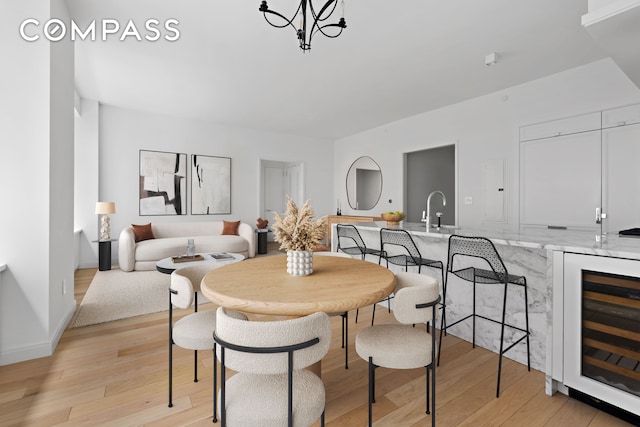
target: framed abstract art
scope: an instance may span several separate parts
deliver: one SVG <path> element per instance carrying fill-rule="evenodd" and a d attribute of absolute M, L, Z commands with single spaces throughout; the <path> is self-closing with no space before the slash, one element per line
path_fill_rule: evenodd
<path fill-rule="evenodd" d="M 187 155 L 183 153 L 163 152 L 157 151 L 139 150 L 139 215 L 186 215 L 187 177 Z"/>
<path fill-rule="evenodd" d="M 191 158 L 191 215 L 231 214 L 231 158 L 200 155 L 193 154 Z"/>

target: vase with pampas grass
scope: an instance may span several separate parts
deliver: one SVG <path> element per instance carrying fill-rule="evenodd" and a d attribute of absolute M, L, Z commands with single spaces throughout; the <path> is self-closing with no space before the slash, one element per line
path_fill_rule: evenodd
<path fill-rule="evenodd" d="M 280 243 L 280 249 L 287 250 L 287 273 L 296 276 L 305 276 L 313 273 L 313 249 L 320 245 L 324 237 L 326 222 L 326 216 L 316 220 L 308 199 L 300 209 L 292 199 L 288 198 L 286 211 L 282 216 L 274 211 L 275 222 L 272 228 L 274 232 L 274 240 Z"/>

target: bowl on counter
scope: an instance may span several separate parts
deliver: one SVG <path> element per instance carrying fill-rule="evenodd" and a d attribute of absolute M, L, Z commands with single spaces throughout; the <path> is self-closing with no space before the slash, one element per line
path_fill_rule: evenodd
<path fill-rule="evenodd" d="M 406 215 L 404 214 L 395 214 L 383 213 L 380 215 L 387 223 L 387 225 L 398 225 L 401 221 L 405 219 Z"/>

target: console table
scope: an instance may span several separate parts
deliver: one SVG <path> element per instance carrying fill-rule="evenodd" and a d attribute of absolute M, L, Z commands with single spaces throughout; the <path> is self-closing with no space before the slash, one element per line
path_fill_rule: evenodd
<path fill-rule="evenodd" d="M 326 246 L 331 247 L 332 224 L 345 223 L 367 222 L 382 221 L 382 217 L 372 216 L 343 215 L 327 215 L 327 222 L 325 234 L 325 238 Z"/>

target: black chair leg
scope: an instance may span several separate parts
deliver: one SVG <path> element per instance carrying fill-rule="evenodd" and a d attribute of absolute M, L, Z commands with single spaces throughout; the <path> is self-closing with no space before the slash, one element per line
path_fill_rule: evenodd
<path fill-rule="evenodd" d="M 324 427 L 325 425 L 325 412 L 324 409 L 321 415 L 321 427 Z"/>
<path fill-rule="evenodd" d="M 429 404 L 430 400 L 429 384 L 429 380 L 430 376 L 429 368 L 427 365 L 426 370 L 426 414 L 430 414 Z"/>
<path fill-rule="evenodd" d="M 168 387 L 169 385 L 168 407 L 173 407 L 172 400 L 172 351 L 173 341 L 172 334 L 173 330 L 172 313 L 171 290 L 169 293 L 169 354 L 169 372 Z"/>
<path fill-rule="evenodd" d="M 197 367 L 197 350 L 194 350 L 194 382 L 198 382 Z"/>
<path fill-rule="evenodd" d="M 369 388 L 368 411 L 368 423 L 369 427 L 373 426 L 372 425 L 372 405 L 375 401 L 374 385 L 375 381 L 374 376 L 374 369 L 372 359 L 373 358 L 369 357 Z"/>
<path fill-rule="evenodd" d="M 345 312 L 344 321 L 345 326 L 344 329 L 344 336 L 343 341 L 344 339 L 345 357 L 345 369 L 348 369 L 348 312 Z"/>
<path fill-rule="evenodd" d="M 172 398 L 172 343 L 170 338 L 169 347 L 169 378 L 168 382 L 169 382 L 169 394 L 168 401 L 169 399 L 168 407 L 173 407 Z"/>
<path fill-rule="evenodd" d="M 216 348 L 216 344 L 214 341 L 213 354 L 213 417 L 212 422 L 217 424 L 217 371 Z"/>

